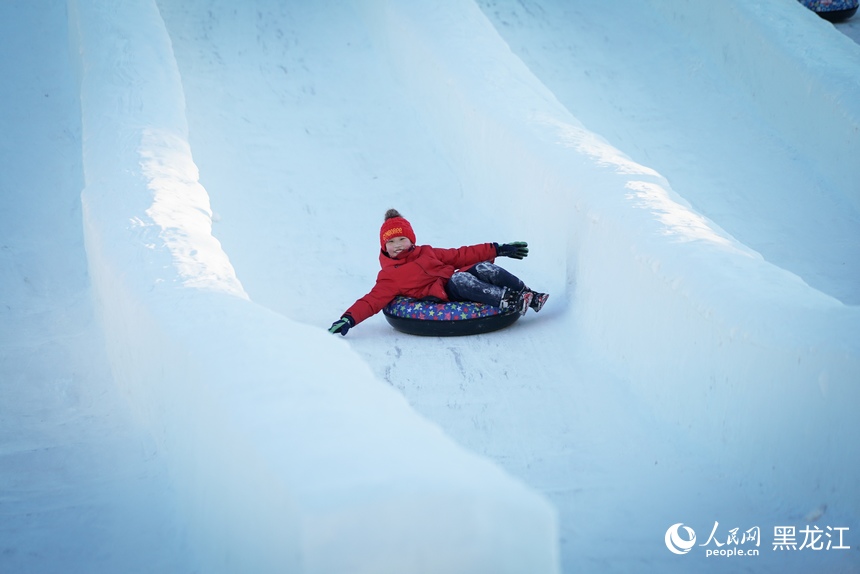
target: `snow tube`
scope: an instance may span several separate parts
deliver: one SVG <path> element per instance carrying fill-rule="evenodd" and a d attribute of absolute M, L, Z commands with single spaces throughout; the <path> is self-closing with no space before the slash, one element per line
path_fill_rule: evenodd
<path fill-rule="evenodd" d="M 832 22 L 838 22 L 852 17 L 857 11 L 860 4 L 860 0 L 799 0 L 804 6 L 815 12 L 820 16 L 825 19 Z"/>
<path fill-rule="evenodd" d="M 509 326 L 519 319 L 520 315 L 516 310 L 503 310 L 497 307 L 473 302 L 444 302 L 422 301 L 413 298 L 398 296 L 383 309 L 383 313 L 391 326 L 397 330 L 409 334 L 423 336 L 461 336 L 492 332 Z"/>

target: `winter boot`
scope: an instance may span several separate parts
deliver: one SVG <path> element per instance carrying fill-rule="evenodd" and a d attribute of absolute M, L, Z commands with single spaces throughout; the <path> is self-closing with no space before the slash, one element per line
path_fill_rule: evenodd
<path fill-rule="evenodd" d="M 526 290 L 520 291 L 516 291 L 506 288 L 500 306 L 504 310 L 508 310 L 515 309 L 521 316 L 525 314 L 532 302 L 533 292 Z"/>
<path fill-rule="evenodd" d="M 536 292 L 529 289 L 526 290 L 533 295 L 529 306 L 536 312 L 540 311 L 548 299 L 549 294 Z"/>

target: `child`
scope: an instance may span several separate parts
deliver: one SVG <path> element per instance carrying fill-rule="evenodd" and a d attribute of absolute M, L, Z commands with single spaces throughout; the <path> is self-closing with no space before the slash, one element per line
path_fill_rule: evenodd
<path fill-rule="evenodd" d="M 329 332 L 345 335 L 352 327 L 380 311 L 398 295 L 439 302 L 450 301 L 473 301 L 506 309 L 515 308 L 523 315 L 529 307 L 539 312 L 548 298 L 548 294 L 534 292 L 526 287 L 520 279 L 493 263 L 495 257 L 500 256 L 522 259 L 529 254 L 526 242 L 516 242 L 508 244 L 487 243 L 453 249 L 446 249 L 415 245 L 416 239 L 410 223 L 396 210 L 390 208 L 385 215 L 385 220 L 380 230 L 380 263 L 382 268 L 371 291 L 357 301 L 330 327 Z"/>

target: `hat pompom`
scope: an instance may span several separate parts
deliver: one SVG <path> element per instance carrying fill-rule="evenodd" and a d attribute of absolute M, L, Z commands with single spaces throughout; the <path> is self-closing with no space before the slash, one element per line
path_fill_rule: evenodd
<path fill-rule="evenodd" d="M 384 220 L 386 220 L 397 217 L 402 217 L 402 216 L 397 210 L 392 208 L 393 209 L 388 209 L 385 213 Z"/>

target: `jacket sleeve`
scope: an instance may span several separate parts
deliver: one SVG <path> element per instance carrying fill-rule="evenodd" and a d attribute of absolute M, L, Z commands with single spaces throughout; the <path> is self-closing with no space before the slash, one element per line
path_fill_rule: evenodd
<path fill-rule="evenodd" d="M 388 303 L 398 295 L 398 291 L 393 281 L 389 279 L 378 277 L 375 285 L 371 291 L 356 301 L 344 314 L 352 317 L 356 324 L 361 322 L 381 311 Z"/>
<path fill-rule="evenodd" d="M 452 266 L 456 269 L 466 268 L 485 261 L 494 262 L 497 255 L 497 251 L 494 243 L 485 243 L 452 249 L 448 249 L 434 248 L 437 258 L 444 263 Z"/>

